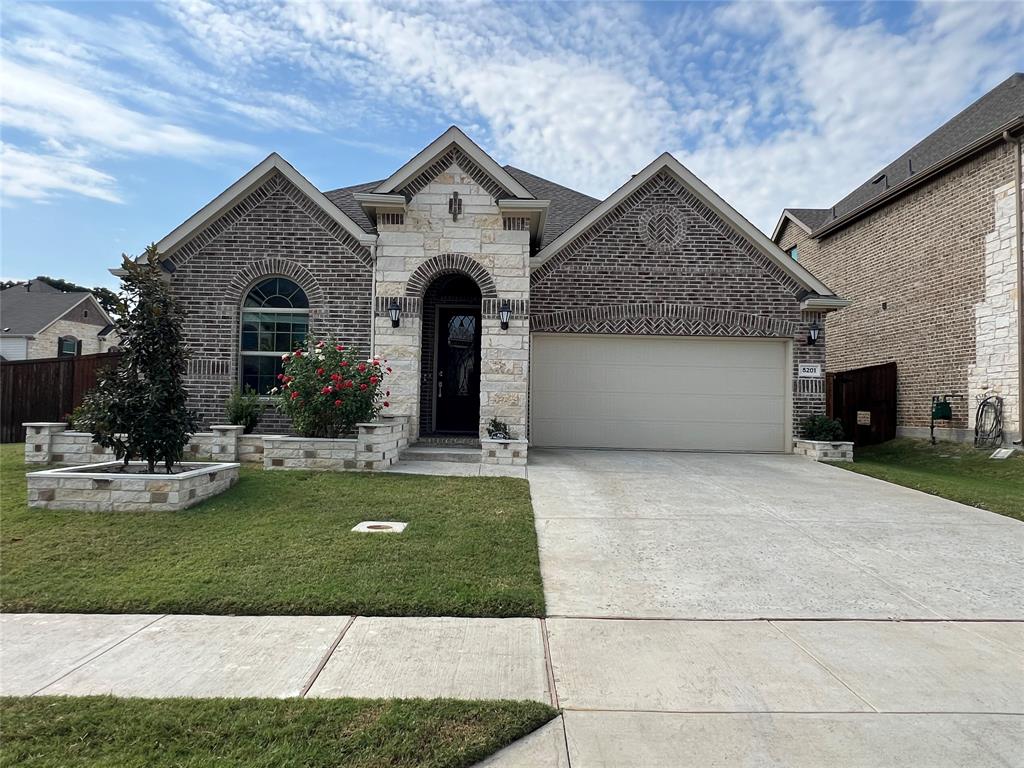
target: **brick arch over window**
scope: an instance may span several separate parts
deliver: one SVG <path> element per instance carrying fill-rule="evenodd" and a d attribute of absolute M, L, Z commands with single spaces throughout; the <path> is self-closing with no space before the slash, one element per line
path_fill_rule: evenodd
<path fill-rule="evenodd" d="M 277 276 L 286 277 L 298 284 L 306 294 L 309 303 L 311 318 L 324 308 L 324 293 L 318 282 L 311 272 L 301 265 L 284 258 L 271 258 L 249 263 L 235 274 L 228 287 L 227 297 L 235 306 L 240 306 L 251 287 L 261 279 Z"/>
<path fill-rule="evenodd" d="M 480 289 L 482 299 L 497 298 L 497 292 L 493 279 L 486 269 L 468 255 L 459 253 L 450 253 L 436 256 L 429 259 L 417 268 L 410 277 L 406 286 L 406 296 L 422 298 L 428 286 L 439 276 L 458 273 L 466 275 L 475 281 Z"/>

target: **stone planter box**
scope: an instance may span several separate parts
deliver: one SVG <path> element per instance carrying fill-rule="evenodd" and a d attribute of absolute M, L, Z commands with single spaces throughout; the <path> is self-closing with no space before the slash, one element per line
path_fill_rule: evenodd
<path fill-rule="evenodd" d="M 810 458 L 816 461 L 841 462 L 852 462 L 854 442 L 844 441 L 822 441 L 798 439 L 794 441 L 794 453 Z"/>
<path fill-rule="evenodd" d="M 523 466 L 527 465 L 528 441 L 521 439 L 501 439 L 481 438 L 481 464 Z"/>
<path fill-rule="evenodd" d="M 371 471 L 385 469 L 397 462 L 400 450 L 408 444 L 405 418 L 384 418 L 379 421 L 357 425 L 357 435 L 353 438 L 312 438 L 268 435 L 263 437 L 263 469 L 292 469 L 334 471 L 358 470 Z"/>
<path fill-rule="evenodd" d="M 268 469 L 375 470 L 384 469 L 397 462 L 399 451 L 408 446 L 407 416 L 383 416 L 378 421 L 357 425 L 358 436 L 347 440 L 331 440 L 300 438 L 281 435 L 243 434 L 243 426 L 213 425 L 210 432 L 195 433 L 185 450 L 185 462 L 209 461 L 260 463 Z M 64 422 L 26 422 L 25 462 L 31 464 L 47 464 L 86 465 L 115 458 L 112 452 L 94 443 L 90 433 L 69 431 Z"/>
<path fill-rule="evenodd" d="M 210 463 L 198 468 L 174 474 L 119 474 L 92 470 L 121 465 L 120 460 L 81 466 L 32 472 L 26 475 L 28 487 L 28 506 L 36 508 L 91 511 L 139 512 L 152 511 L 176 511 L 188 508 L 225 491 L 238 481 L 240 464 L 236 463 Z M 131 462 L 132 466 L 145 466 L 145 462 Z"/>

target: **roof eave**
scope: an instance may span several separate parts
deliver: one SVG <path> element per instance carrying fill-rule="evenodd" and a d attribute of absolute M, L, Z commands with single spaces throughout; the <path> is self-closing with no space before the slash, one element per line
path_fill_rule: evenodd
<path fill-rule="evenodd" d="M 816 311 L 829 312 L 838 310 L 851 305 L 852 301 L 834 295 L 830 296 L 809 296 L 802 301 L 800 308 L 805 311 Z"/>
<path fill-rule="evenodd" d="M 972 156 L 1003 140 L 1003 134 L 1008 131 L 1012 133 L 1024 128 L 1024 115 L 1021 115 L 980 138 L 974 142 L 928 168 L 906 179 L 858 207 L 818 228 L 811 233 L 814 238 L 818 239 L 846 226 L 870 212 L 887 204 L 897 197 L 942 173 Z"/>
<path fill-rule="evenodd" d="M 784 209 L 779 218 L 771 236 L 771 240 L 777 243 L 778 238 L 785 223 L 788 221 L 793 223 L 802 229 L 809 236 L 812 232 L 811 228 L 806 225 L 795 216 L 787 209 Z"/>

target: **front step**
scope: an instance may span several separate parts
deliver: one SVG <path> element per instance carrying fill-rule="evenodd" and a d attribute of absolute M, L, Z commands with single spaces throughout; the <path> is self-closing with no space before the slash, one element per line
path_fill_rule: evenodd
<path fill-rule="evenodd" d="M 404 450 L 400 455 L 400 461 L 420 461 L 441 462 L 480 463 L 480 449 L 471 447 L 425 445 L 417 443 Z"/>

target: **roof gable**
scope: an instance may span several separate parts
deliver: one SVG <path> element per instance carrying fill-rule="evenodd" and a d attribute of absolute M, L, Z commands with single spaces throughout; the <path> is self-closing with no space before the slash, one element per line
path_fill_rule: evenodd
<path fill-rule="evenodd" d="M 496 199 L 503 197 L 522 199 L 535 199 L 533 195 L 458 128 L 452 126 L 376 187 L 373 192 L 377 194 L 392 194 L 401 193 L 409 197 L 416 192 L 423 176 L 429 177 L 423 186 L 446 169 L 452 162 L 456 162 L 494 195 Z"/>
<path fill-rule="evenodd" d="M 816 229 L 831 218 L 831 211 L 827 209 L 807 209 L 785 208 L 782 213 L 773 231 L 772 240 L 777 243 L 783 231 L 786 222 L 790 222 L 809 235 Z"/>
<path fill-rule="evenodd" d="M 538 269 L 577 239 L 585 234 L 659 173 L 666 172 L 674 178 L 757 250 L 806 290 L 820 296 L 834 296 L 833 292 L 813 276 L 810 272 L 787 256 L 774 242 L 748 221 L 669 153 L 664 153 L 628 181 L 542 249 L 537 255 L 531 266 L 532 271 Z"/>
<path fill-rule="evenodd" d="M 376 238 L 365 231 L 348 215 L 340 209 L 277 153 L 273 153 L 157 243 L 157 250 L 163 258 L 184 245 L 194 236 L 278 173 L 306 196 L 325 215 L 361 245 L 371 245 Z"/>
<path fill-rule="evenodd" d="M 22 286 L 14 286 L 3 291 L 0 301 L 0 332 L 7 336 L 32 336 L 40 333 L 64 316 L 70 311 L 84 302 L 89 302 L 107 322 L 113 322 L 90 292 L 62 292 L 54 290 L 38 291 L 28 291 Z"/>

